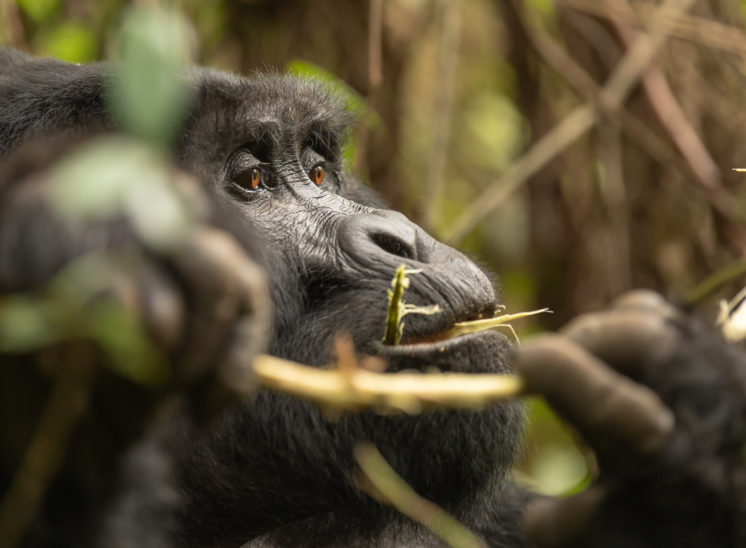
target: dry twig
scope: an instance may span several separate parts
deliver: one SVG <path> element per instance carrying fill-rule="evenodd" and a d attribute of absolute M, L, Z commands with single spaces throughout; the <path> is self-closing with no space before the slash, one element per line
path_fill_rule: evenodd
<path fill-rule="evenodd" d="M 694 129 L 688 122 L 684 113 L 671 89 L 663 72 L 659 67 L 651 66 L 643 75 L 642 80 L 643 88 L 650 103 L 657 117 L 675 144 L 703 187 L 710 190 L 722 187 L 719 169 Z M 614 23 L 616 30 L 628 46 L 632 44 L 636 37 L 636 32 L 627 26 Z"/>
<path fill-rule="evenodd" d="M 358 482 L 358 486 L 375 498 L 388 503 L 405 515 L 426 527 L 453 548 L 486 548 L 486 544 L 477 536 L 435 504 L 417 494 L 391 467 L 372 443 L 359 443 L 354 450 L 355 457 L 364 475 Z M 369 486 L 364 480 L 370 481 Z"/>
<path fill-rule="evenodd" d="M 520 18 L 531 44 L 544 61 L 560 75 L 588 101 L 593 101 L 608 119 L 620 129 L 624 130 L 633 142 L 637 142 L 642 150 L 651 155 L 659 164 L 676 168 L 679 164 L 671 163 L 677 154 L 666 141 L 662 139 L 634 114 L 624 109 L 622 105 L 609 102 L 607 96 L 602 93 L 602 88 L 596 82 L 566 51 L 560 44 L 556 42 L 546 30 L 528 14 L 525 5 L 516 5 L 516 11 Z M 517 4 L 523 4 L 520 0 L 515 0 Z"/>
<path fill-rule="evenodd" d="M 533 147 L 510 167 L 499 180 L 491 184 L 474 202 L 468 209 L 459 216 L 443 237 L 450 243 L 455 245 L 530 177 L 594 126 L 597 120 L 595 104 L 587 104 L 576 109 L 535 143 Z M 627 97 L 667 38 L 667 34 L 670 24 L 670 13 L 680 10 L 684 11 L 690 8 L 696 0 L 667 0 L 652 16 L 648 34 L 640 35 L 614 70 L 602 90 L 603 101 L 611 105 L 619 105 Z"/>
<path fill-rule="evenodd" d="M 721 23 L 712 19 L 694 16 L 681 11 L 666 14 L 670 28 L 669 32 L 673 36 L 742 56 L 746 56 L 746 34 L 741 29 Z M 641 27 L 641 21 L 647 21 L 655 12 L 657 6 L 654 2 L 646 1 L 637 1 L 626 3 L 613 1 L 585 0 L 554 0 L 558 3 L 576 10 L 622 23 Z"/>
<path fill-rule="evenodd" d="M 457 408 L 481 408 L 491 403 L 522 395 L 523 384 L 518 376 L 491 374 L 425 373 L 393 373 L 383 374 L 359 369 L 355 371 L 323 369 L 303 365 L 268 355 L 261 355 L 254 359 L 254 371 L 259 384 L 314 401 L 322 405 L 349 410 L 358 410 L 371 407 L 384 410 L 391 410 L 415 413 L 428 406 L 439 406 Z"/>
<path fill-rule="evenodd" d="M 366 100 L 367 107 L 371 112 L 375 111 L 378 105 L 378 99 L 383 80 L 382 58 L 383 54 L 382 47 L 383 21 L 383 0 L 369 0 L 368 41 L 368 65 L 367 69 L 368 85 Z M 357 153 L 356 164 L 358 172 L 362 174 L 367 172 L 366 154 L 371 135 L 371 128 L 366 124 L 360 124 L 357 133 Z"/>
<path fill-rule="evenodd" d="M 5 494 L 0 507 L 0 546 L 11 548 L 20 545 L 26 531 L 36 515 L 43 501 L 49 484 L 61 466 L 70 439 L 81 416 L 87 408 L 92 371 L 90 367 L 83 366 L 69 370 L 60 370 L 51 393 L 41 414 L 37 427 L 9 488 Z"/>
<path fill-rule="evenodd" d="M 440 23 L 438 66 L 439 84 L 436 88 L 436 93 L 433 116 L 433 142 L 426 181 L 428 187 L 423 222 L 426 229 L 432 229 L 435 223 L 443 191 L 445 168 L 446 170 L 452 121 L 454 92 L 457 80 L 456 71 L 459 55 L 459 47 L 461 28 L 461 2 L 449 0 L 440 1 Z"/>

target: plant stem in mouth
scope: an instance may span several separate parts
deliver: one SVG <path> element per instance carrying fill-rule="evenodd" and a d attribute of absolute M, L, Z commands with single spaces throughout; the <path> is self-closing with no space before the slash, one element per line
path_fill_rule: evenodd
<path fill-rule="evenodd" d="M 400 264 L 396 271 L 391 283 L 392 289 L 387 290 L 388 298 L 388 305 L 383 344 L 391 346 L 398 345 L 401 339 L 404 325 L 402 321 L 403 317 L 408 314 L 424 314 L 429 315 L 439 313 L 440 309 L 438 305 L 426 306 L 418 306 L 407 304 L 403 301 L 403 297 L 405 290 L 410 286 L 410 279 L 406 274 L 415 274 L 420 272 L 420 270 L 407 270 L 404 264 Z"/>
<path fill-rule="evenodd" d="M 512 329 L 508 322 L 543 313 L 550 313 L 552 312 L 548 307 L 536 310 L 511 314 L 505 314 L 491 318 L 462 322 L 456 323 L 453 328 L 447 331 L 443 339 L 448 339 L 467 334 L 474 333 L 503 326 Z"/>
<path fill-rule="evenodd" d="M 372 407 L 378 409 L 417 413 L 426 407 L 437 406 L 455 408 L 482 408 L 494 402 L 523 395 L 524 385 L 519 376 L 508 374 L 425 373 L 377 373 L 361 369 L 346 373 L 339 370 L 311 367 L 268 355 L 260 355 L 255 358 L 253 366 L 258 382 L 264 386 L 309 399 L 322 405 L 340 409 L 359 410 Z"/>

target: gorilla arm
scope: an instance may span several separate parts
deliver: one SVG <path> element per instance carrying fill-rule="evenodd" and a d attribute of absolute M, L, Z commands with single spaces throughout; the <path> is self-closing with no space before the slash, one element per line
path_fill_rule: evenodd
<path fill-rule="evenodd" d="M 556 410 L 575 426 L 596 451 L 602 473 L 583 493 L 564 499 L 537 498 L 529 503 L 523 517 L 527 536 L 541 546 L 746 546 L 746 356 L 682 315 L 653 292 L 638 291 L 621 298 L 611 310 L 582 316 L 569 324 L 560 335 L 541 337 L 523 345 L 516 364 L 530 391 L 543 394 Z"/>

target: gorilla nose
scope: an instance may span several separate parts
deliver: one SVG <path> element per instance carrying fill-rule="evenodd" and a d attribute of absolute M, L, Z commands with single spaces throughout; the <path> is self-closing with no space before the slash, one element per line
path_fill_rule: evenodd
<path fill-rule="evenodd" d="M 341 249 L 346 254 L 363 263 L 369 263 L 388 264 L 394 262 L 397 257 L 417 261 L 425 260 L 422 249 L 418 249 L 418 232 L 422 231 L 403 215 L 395 211 L 383 210 L 377 210 L 371 213 L 351 215 L 343 219 L 338 229 L 338 236 Z"/>

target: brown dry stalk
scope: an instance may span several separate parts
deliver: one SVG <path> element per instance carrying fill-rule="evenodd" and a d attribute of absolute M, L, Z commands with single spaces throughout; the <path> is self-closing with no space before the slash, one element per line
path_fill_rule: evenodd
<path fill-rule="evenodd" d="M 501 178 L 490 185 L 456 220 L 444 235 L 444 239 L 452 245 L 457 244 L 479 223 L 495 210 L 504 200 L 539 170 L 592 128 L 597 120 L 597 108 L 595 104 L 589 103 L 574 110 L 533 145 L 531 149 L 508 168 Z M 670 14 L 688 10 L 696 0 L 668 0 L 652 14 L 648 33 L 641 33 L 614 70 L 602 90 L 602 101 L 610 106 L 619 105 L 623 102 L 637 83 L 658 51 L 666 41 L 671 19 Z"/>
<path fill-rule="evenodd" d="M 350 410 L 372 408 L 416 413 L 427 406 L 439 406 L 455 408 L 481 408 L 491 403 L 523 395 L 523 382 L 516 375 L 493 374 L 425 373 L 377 373 L 360 369 L 351 372 L 312 367 L 268 355 L 261 355 L 254 359 L 254 372 L 259 383 L 265 386 L 315 401 L 321 405 Z"/>
<path fill-rule="evenodd" d="M 41 413 L 37 426 L 13 479 L 0 504 L 0 546 L 11 548 L 20 545 L 27 530 L 44 500 L 49 484 L 57 473 L 65 457 L 69 441 L 80 418 L 88 406 L 89 390 L 93 375 L 92 368 L 82 365 L 65 370 L 61 368 L 45 406 Z"/>
<path fill-rule="evenodd" d="M 426 527 L 450 546 L 454 548 L 486 548 L 485 542 L 434 503 L 418 495 L 391 467 L 373 444 L 366 442 L 357 445 L 354 450 L 355 457 L 365 477 L 358 481 L 358 486 L 375 498 L 388 503 L 407 516 Z M 372 485 L 366 485 L 365 478 Z"/>

